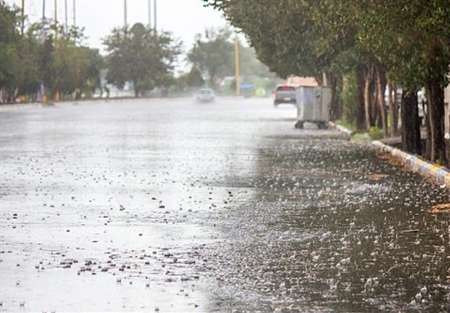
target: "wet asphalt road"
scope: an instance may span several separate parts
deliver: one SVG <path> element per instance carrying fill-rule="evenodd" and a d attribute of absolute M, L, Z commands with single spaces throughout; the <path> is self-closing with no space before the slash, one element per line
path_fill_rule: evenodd
<path fill-rule="evenodd" d="M 378 158 L 368 146 L 351 143 L 334 130 L 293 130 L 295 110 L 288 106 L 274 109 L 268 100 L 220 100 L 213 104 L 198 104 L 185 100 L 146 100 L 100 103 L 66 104 L 50 108 L 0 109 L 0 311 L 120 311 L 209 312 L 447 312 L 450 301 L 450 227 L 448 217 L 426 213 L 432 205 L 449 201 L 447 192 Z"/>

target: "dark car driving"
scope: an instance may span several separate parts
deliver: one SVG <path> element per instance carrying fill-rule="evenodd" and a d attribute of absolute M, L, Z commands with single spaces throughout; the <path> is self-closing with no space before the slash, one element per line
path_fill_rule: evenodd
<path fill-rule="evenodd" d="M 280 104 L 285 104 L 283 103 L 290 104 L 296 104 L 296 91 L 295 87 L 286 85 L 278 85 L 274 92 L 274 105 L 277 106 Z"/>

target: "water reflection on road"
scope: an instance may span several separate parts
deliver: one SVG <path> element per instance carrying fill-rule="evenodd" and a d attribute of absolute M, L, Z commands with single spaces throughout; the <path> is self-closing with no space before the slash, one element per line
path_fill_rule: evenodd
<path fill-rule="evenodd" d="M 447 217 L 430 215 L 425 211 L 434 204 L 449 201 L 447 192 L 378 159 L 369 147 L 351 143 L 334 130 L 293 130 L 295 110 L 289 106 L 273 109 L 268 100 L 241 100 L 223 99 L 211 104 L 197 104 L 188 99 L 178 100 L 146 100 L 99 103 L 67 104 L 47 109 L 37 108 L 0 112 L 0 226 L 0 311 L 135 311 L 206 312 L 252 311 L 273 312 L 446 312 L 449 301 L 448 260 L 449 221 Z"/>

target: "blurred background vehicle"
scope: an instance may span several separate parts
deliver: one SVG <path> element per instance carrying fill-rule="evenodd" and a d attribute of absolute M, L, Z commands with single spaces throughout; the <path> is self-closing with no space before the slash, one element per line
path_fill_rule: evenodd
<path fill-rule="evenodd" d="M 209 88 L 201 88 L 197 93 L 195 97 L 197 102 L 207 103 L 209 102 L 213 102 L 215 99 L 215 94 L 213 90 Z"/>
<path fill-rule="evenodd" d="M 274 106 L 278 106 L 280 104 L 285 104 L 283 103 L 290 104 L 296 104 L 296 91 L 295 87 L 287 85 L 278 85 L 275 90 L 274 93 Z"/>

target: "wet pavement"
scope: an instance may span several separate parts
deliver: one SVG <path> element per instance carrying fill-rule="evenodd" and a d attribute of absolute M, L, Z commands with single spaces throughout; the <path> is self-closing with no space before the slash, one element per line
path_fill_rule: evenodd
<path fill-rule="evenodd" d="M 244 100 L 222 99 L 213 104 L 198 104 L 185 100 L 146 100 L 68 104 L 47 108 L 2 109 L 0 115 L 0 311 L 119 311 L 190 312 L 447 312 L 450 301 L 450 226 L 448 216 L 427 213 L 433 205 L 448 202 L 448 191 L 424 181 L 421 177 L 400 170 L 388 161 L 378 158 L 369 146 L 352 143 L 335 130 L 293 129 L 295 110 L 288 106 L 274 109 L 268 100 Z"/>

